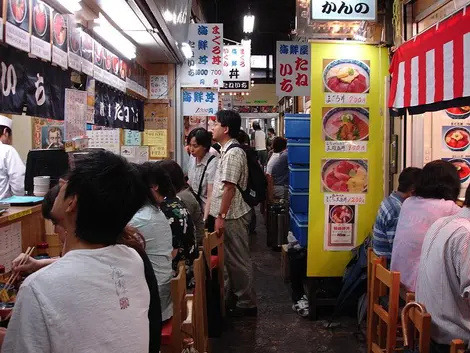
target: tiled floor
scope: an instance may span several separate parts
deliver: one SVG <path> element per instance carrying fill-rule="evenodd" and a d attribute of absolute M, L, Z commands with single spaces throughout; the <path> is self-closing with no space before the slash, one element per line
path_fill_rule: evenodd
<path fill-rule="evenodd" d="M 301 318 L 291 309 L 290 291 L 289 284 L 284 283 L 280 276 L 280 253 L 272 251 L 266 247 L 266 229 L 261 223 L 262 218 L 258 214 L 258 222 L 257 235 L 252 236 L 252 256 L 254 265 L 256 286 L 258 301 L 258 318 L 227 319 L 221 339 L 212 339 L 212 353 L 260 353 L 264 352 L 301 353 L 313 352 L 332 353 L 365 353 L 364 337 L 359 334 L 355 318 L 339 318 L 340 326 L 334 329 L 327 329 L 322 326 L 326 324 L 327 315 L 316 322 Z"/>

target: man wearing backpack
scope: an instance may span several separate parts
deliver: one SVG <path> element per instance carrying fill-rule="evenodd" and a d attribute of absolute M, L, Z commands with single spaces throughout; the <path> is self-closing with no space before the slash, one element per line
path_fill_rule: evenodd
<path fill-rule="evenodd" d="M 230 110 L 221 110 L 216 115 L 217 120 L 214 125 L 213 137 L 221 146 L 221 156 L 214 180 L 210 213 L 215 219 L 215 230 L 224 235 L 225 263 L 228 275 L 228 294 L 233 296 L 236 301 L 236 305 L 228 307 L 228 314 L 234 316 L 257 316 L 256 296 L 253 286 L 253 270 L 249 244 L 249 226 L 251 218 L 251 206 L 245 201 L 256 202 L 256 192 L 248 188 L 249 170 L 247 156 L 236 139 L 239 133 L 241 125 L 241 118 L 238 113 Z M 249 194 L 254 197 L 252 200 Z"/>

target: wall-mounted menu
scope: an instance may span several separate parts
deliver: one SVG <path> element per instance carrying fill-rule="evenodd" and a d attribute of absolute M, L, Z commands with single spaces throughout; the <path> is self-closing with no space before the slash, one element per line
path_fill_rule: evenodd
<path fill-rule="evenodd" d="M 52 12 L 52 44 L 53 42 L 52 51 L 52 61 L 63 68 L 68 68 L 67 43 L 67 33 L 68 35 L 67 26 L 67 15 L 62 14 L 54 10 Z"/>
<path fill-rule="evenodd" d="M 29 0 L 6 0 L 6 16 L 5 39 L 6 43 L 19 49 L 28 52 L 30 51 L 30 18 L 29 13 L 31 9 Z"/>
<path fill-rule="evenodd" d="M 51 8 L 39 0 L 32 0 L 32 25 L 31 48 L 31 54 L 50 62 L 51 58 Z"/>

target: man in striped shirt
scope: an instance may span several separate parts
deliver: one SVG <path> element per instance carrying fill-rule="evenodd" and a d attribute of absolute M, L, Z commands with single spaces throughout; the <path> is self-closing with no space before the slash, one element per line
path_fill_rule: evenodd
<path fill-rule="evenodd" d="M 421 173 L 421 169 L 412 167 L 410 167 L 403 170 L 399 177 L 399 183 L 398 190 L 394 192 L 386 198 L 383 201 L 380 206 L 373 229 L 373 239 L 372 244 L 374 253 L 378 256 L 385 256 L 389 262 L 390 261 L 395 233 L 402 204 L 406 198 L 410 197 L 414 193 L 416 184 L 419 180 Z"/>

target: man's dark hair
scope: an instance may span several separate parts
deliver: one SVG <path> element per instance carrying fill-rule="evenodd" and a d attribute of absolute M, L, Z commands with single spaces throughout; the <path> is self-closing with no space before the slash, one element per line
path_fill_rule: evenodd
<path fill-rule="evenodd" d="M 460 192 L 461 182 L 456 168 L 452 163 L 441 160 L 435 160 L 425 165 L 422 171 L 420 181 L 416 186 L 416 196 L 424 198 L 435 199 L 440 199 L 456 201 Z"/>
<path fill-rule="evenodd" d="M 177 193 L 186 188 L 187 185 L 183 171 L 179 164 L 173 160 L 164 160 L 157 162 L 159 166 L 167 172 L 171 179 L 173 185 L 176 192 Z"/>
<path fill-rule="evenodd" d="M 415 190 L 417 185 L 420 181 L 420 180 L 422 173 L 422 169 L 413 167 L 409 167 L 407 168 L 406 168 L 400 173 L 398 181 L 399 181 L 398 191 L 404 193 L 410 192 Z"/>
<path fill-rule="evenodd" d="M 60 185 L 56 185 L 50 189 L 49 190 L 44 197 L 42 204 L 42 214 L 44 219 L 50 220 L 54 223 L 56 223 L 51 214 L 52 209 L 55 201 L 59 193 L 60 189 Z"/>
<path fill-rule="evenodd" d="M 283 151 L 287 148 L 287 141 L 285 138 L 281 137 L 275 137 L 272 142 L 273 152 L 278 153 L 282 152 Z"/>
<path fill-rule="evenodd" d="M 241 117 L 238 112 L 236 112 L 232 110 L 221 110 L 216 113 L 217 122 L 218 121 L 221 125 L 223 127 L 228 127 L 229 129 L 229 136 L 232 138 L 237 138 L 241 127 Z"/>
<path fill-rule="evenodd" d="M 246 144 L 249 145 L 250 143 L 250 139 L 248 135 L 245 131 L 241 130 L 240 131 L 237 137 L 237 141 L 242 145 Z"/>
<path fill-rule="evenodd" d="M 254 121 L 252 125 L 253 129 L 256 130 L 261 130 L 260 123 L 258 121 Z"/>
<path fill-rule="evenodd" d="M 12 135 L 12 131 L 11 128 L 8 127 L 3 125 L 0 125 L 0 136 L 2 136 L 6 133 L 5 132 L 9 134 L 10 136 Z"/>
<path fill-rule="evenodd" d="M 68 182 L 65 197 L 76 196 L 77 200 L 76 236 L 80 239 L 92 244 L 113 245 L 117 243 L 126 225 L 147 200 L 147 188 L 140 177 L 136 168 L 121 157 L 108 151 L 95 151 L 75 161 L 75 168 L 68 174 Z"/>
<path fill-rule="evenodd" d="M 190 145 L 192 138 L 194 137 L 198 145 L 204 147 L 208 152 L 212 144 L 212 133 L 201 127 L 195 129 L 190 132 L 187 138 L 187 145 Z"/>
<path fill-rule="evenodd" d="M 168 173 L 165 169 L 160 166 L 158 162 L 146 162 L 139 166 L 139 171 L 144 182 L 147 187 L 158 186 L 158 191 L 163 197 L 167 197 L 172 198 L 176 196 L 176 192 L 170 177 Z"/>
<path fill-rule="evenodd" d="M 275 131 L 274 128 L 268 128 L 267 132 L 268 130 L 268 133 L 271 133 L 275 135 Z"/>

